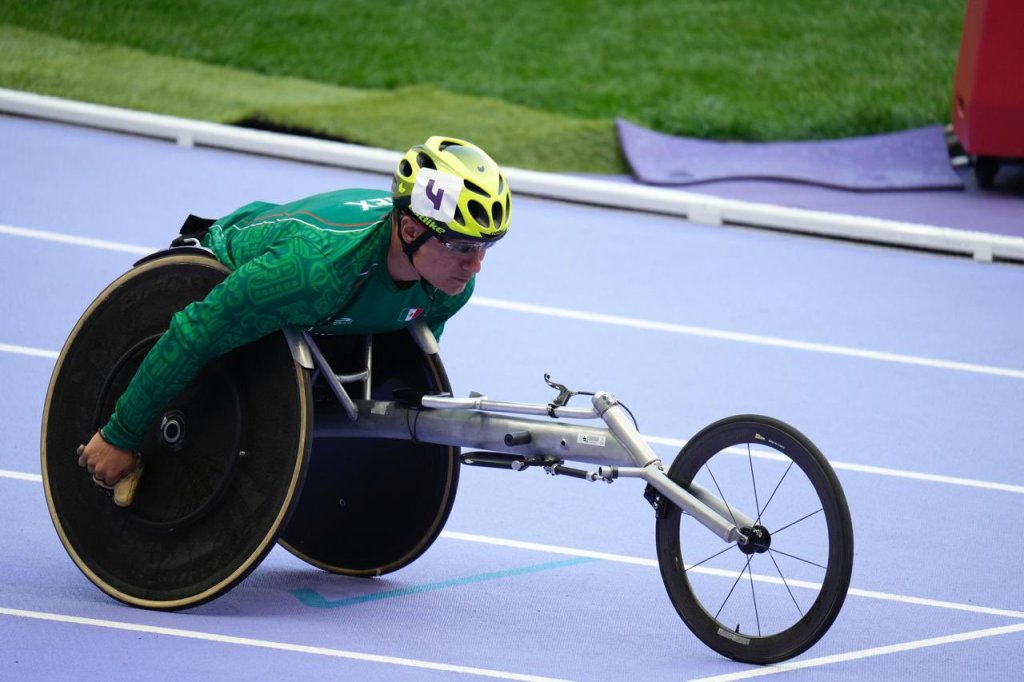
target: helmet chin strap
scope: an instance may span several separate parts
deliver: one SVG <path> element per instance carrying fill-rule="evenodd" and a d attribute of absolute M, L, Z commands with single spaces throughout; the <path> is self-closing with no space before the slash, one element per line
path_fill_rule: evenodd
<path fill-rule="evenodd" d="M 413 261 L 413 256 L 426 241 L 432 237 L 431 232 L 427 228 L 411 242 L 405 241 L 401 227 L 401 216 L 399 216 L 398 234 L 402 249 L 414 270 L 420 274 Z"/>
<path fill-rule="evenodd" d="M 405 253 L 411 263 L 415 269 L 415 265 L 413 262 L 413 256 L 426 241 L 432 236 L 429 231 L 425 231 L 411 242 L 406 242 L 400 234 L 400 240 L 403 252 Z"/>

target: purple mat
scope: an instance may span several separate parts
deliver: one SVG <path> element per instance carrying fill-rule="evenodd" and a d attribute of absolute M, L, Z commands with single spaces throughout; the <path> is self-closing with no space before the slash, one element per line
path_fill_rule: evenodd
<path fill-rule="evenodd" d="M 842 189 L 868 191 L 963 188 L 963 183 L 950 164 L 944 132 L 939 125 L 893 133 L 828 141 L 752 143 L 712 141 L 666 135 L 640 127 L 618 118 L 617 126 L 622 149 L 636 179 L 645 184 L 681 186 L 723 180 L 782 180 Z"/>

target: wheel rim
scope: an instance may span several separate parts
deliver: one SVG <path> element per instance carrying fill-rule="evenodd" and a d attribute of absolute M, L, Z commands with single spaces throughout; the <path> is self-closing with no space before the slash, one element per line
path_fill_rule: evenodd
<path fill-rule="evenodd" d="M 179 609 L 197 605 L 227 592 L 259 564 L 273 546 L 297 498 L 307 464 L 312 430 L 312 407 L 307 373 L 293 362 L 284 336 L 275 334 L 235 350 L 207 364 L 162 414 L 173 426 L 167 431 L 159 423 L 150 428 L 140 447 L 147 468 L 131 508 L 118 508 L 78 465 L 75 450 L 105 420 L 141 358 L 174 313 L 190 301 L 200 298 L 225 277 L 227 270 L 211 258 L 171 255 L 138 265 L 106 288 L 79 319 L 57 361 L 44 404 L 40 464 L 47 504 L 57 534 L 74 563 L 98 587 L 117 600 L 136 606 L 159 609 Z"/>
<path fill-rule="evenodd" d="M 835 476 L 809 443 L 773 424 L 738 420 L 709 430 L 695 438 L 673 465 L 671 478 L 688 487 L 695 482 L 749 518 L 746 522 L 738 512 L 731 517 L 748 541 L 747 545 L 727 544 L 673 506 L 659 523 L 658 544 L 666 586 L 684 622 L 711 647 L 732 658 L 761 663 L 787 659 L 811 646 L 829 628 L 845 596 L 852 564 L 852 534 L 844 498 L 835 499 Z"/>

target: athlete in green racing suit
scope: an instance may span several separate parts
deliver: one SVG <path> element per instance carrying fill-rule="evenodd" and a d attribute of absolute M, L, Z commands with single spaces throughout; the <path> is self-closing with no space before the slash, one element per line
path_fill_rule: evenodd
<path fill-rule="evenodd" d="M 478 147 L 454 138 L 433 137 L 405 153 L 394 176 L 391 193 L 371 190 L 340 190 L 285 204 L 251 203 L 216 221 L 200 242 L 233 272 L 203 299 L 189 305 L 173 317 L 169 327 L 143 361 L 108 421 L 82 450 L 79 461 L 100 485 L 111 486 L 136 468 L 137 447 L 157 414 L 195 375 L 208 360 L 285 327 L 303 328 L 315 333 L 381 333 L 400 329 L 416 320 L 424 321 L 439 338 L 446 321 L 468 301 L 486 249 L 507 233 L 510 222 L 510 195 L 506 180 L 493 160 Z"/>

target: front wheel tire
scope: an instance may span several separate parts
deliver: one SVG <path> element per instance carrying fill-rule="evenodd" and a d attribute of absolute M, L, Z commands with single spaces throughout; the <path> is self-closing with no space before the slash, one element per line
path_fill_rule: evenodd
<path fill-rule="evenodd" d="M 799 431 L 775 419 L 745 414 L 724 419 L 702 430 L 684 447 L 669 469 L 670 478 L 685 489 L 696 483 L 754 522 L 736 523 L 751 541 L 745 545 L 727 544 L 673 504 L 661 499 L 656 529 L 656 545 L 663 581 L 678 614 L 693 633 L 716 652 L 737 661 L 764 664 L 787 660 L 807 650 L 825 634 L 839 613 L 849 586 L 853 556 L 853 532 L 848 506 L 837 476 L 822 453 Z"/>

